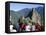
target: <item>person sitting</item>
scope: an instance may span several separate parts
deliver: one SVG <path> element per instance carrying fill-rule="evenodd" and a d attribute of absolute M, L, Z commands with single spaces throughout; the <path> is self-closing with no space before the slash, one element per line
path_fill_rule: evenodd
<path fill-rule="evenodd" d="M 32 31 L 35 32 L 36 28 L 35 30 L 36 26 L 35 28 L 35 24 L 36 23 L 32 22 Z"/>
<path fill-rule="evenodd" d="M 26 25 L 25 22 L 25 17 L 23 16 L 21 16 L 19 20 L 20 31 L 24 30 Z"/>
<path fill-rule="evenodd" d="M 36 30 L 37 31 L 41 31 L 41 26 L 37 23 L 35 24 Z"/>

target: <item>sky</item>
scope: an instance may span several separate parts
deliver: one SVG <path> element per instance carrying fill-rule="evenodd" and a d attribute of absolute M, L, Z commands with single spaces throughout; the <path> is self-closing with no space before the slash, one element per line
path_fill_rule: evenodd
<path fill-rule="evenodd" d="M 10 10 L 17 11 L 18 11 L 25 8 L 35 8 L 40 6 L 43 7 L 43 5 L 33 4 L 27 4 L 15 3 L 10 3 Z"/>

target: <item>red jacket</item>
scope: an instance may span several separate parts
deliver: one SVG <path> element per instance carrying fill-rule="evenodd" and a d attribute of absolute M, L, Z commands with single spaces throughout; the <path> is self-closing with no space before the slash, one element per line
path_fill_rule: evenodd
<path fill-rule="evenodd" d="M 20 23 L 20 27 L 21 29 L 25 29 L 26 25 L 25 23 Z"/>
<path fill-rule="evenodd" d="M 40 31 L 41 30 L 41 26 L 37 23 L 35 24 L 36 30 L 36 31 Z"/>

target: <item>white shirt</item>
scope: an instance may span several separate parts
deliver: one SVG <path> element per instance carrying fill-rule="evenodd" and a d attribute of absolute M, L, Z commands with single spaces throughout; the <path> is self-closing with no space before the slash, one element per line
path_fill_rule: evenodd
<path fill-rule="evenodd" d="M 17 32 L 17 31 L 13 29 L 13 25 L 10 25 L 10 32 Z"/>
<path fill-rule="evenodd" d="M 35 25 L 32 25 L 32 31 L 35 31 Z"/>
<path fill-rule="evenodd" d="M 30 25 L 27 25 L 25 30 L 28 31 L 30 31 L 30 27 L 31 29 Z"/>

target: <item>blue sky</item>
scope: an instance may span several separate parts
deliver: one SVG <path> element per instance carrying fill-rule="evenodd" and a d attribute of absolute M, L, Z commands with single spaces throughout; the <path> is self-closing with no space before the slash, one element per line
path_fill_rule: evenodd
<path fill-rule="evenodd" d="M 10 10 L 18 11 L 25 8 L 35 8 L 40 6 L 43 7 L 43 5 L 31 4 L 26 4 L 14 3 L 10 3 Z"/>

